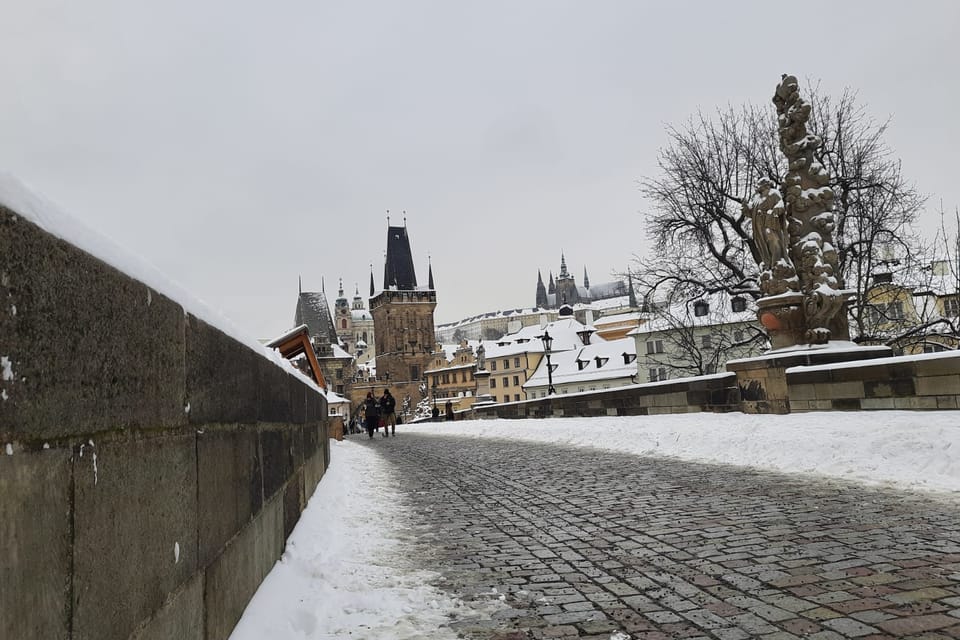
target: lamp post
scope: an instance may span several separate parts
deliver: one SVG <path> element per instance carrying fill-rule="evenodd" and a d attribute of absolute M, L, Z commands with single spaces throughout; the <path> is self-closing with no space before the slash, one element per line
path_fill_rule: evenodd
<path fill-rule="evenodd" d="M 543 334 L 539 336 L 543 343 L 545 355 L 547 361 L 548 383 L 548 389 L 547 394 L 550 395 L 557 393 L 552 382 L 552 373 L 551 350 L 553 339 L 545 329 Z"/>

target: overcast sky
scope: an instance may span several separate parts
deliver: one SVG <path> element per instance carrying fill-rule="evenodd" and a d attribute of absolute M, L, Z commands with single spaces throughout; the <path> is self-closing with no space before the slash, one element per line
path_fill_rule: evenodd
<path fill-rule="evenodd" d="M 647 246 L 638 178 L 656 174 L 657 150 L 665 144 L 664 124 L 680 123 L 698 110 L 747 101 L 767 105 L 782 72 L 817 80 L 832 94 L 849 85 L 876 118 L 894 117 L 888 141 L 921 191 L 931 195 L 931 210 L 960 206 L 959 120 L 960 2 L 884 1 L 829 3 L 713 2 L 356 1 L 120 0 L 0 0 L 0 170 L 9 171 L 97 230 L 153 264 L 255 337 L 274 337 L 292 325 L 299 275 L 306 290 L 318 290 L 323 278 L 331 304 L 342 276 L 348 296 L 367 293 L 371 263 L 381 287 L 387 220 L 400 225 L 405 214 L 419 280 L 425 285 L 431 255 L 438 294 L 437 323 L 492 310 L 533 306 L 537 270 L 558 272 L 561 250 L 579 284 L 586 266 L 592 283 L 608 281 Z"/>

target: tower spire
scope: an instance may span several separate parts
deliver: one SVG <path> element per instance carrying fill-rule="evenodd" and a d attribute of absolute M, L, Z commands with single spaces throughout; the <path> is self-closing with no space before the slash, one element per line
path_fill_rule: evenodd
<path fill-rule="evenodd" d="M 390 222 L 390 211 L 388 208 L 386 211 L 386 215 L 388 226 L 389 228 Z"/>
<path fill-rule="evenodd" d="M 302 275 L 298 275 L 298 293 L 302 293 Z"/>
<path fill-rule="evenodd" d="M 584 288 L 588 289 L 590 288 L 589 279 L 586 267 L 584 267 L 584 273 L 583 284 Z"/>
<path fill-rule="evenodd" d="M 369 297 L 373 297 L 375 292 L 375 288 L 373 270 L 373 266 L 371 262 L 370 267 L 370 274 L 369 293 Z"/>
<path fill-rule="evenodd" d="M 434 279 L 432 271 L 432 259 L 428 254 L 428 288 L 431 290 L 435 290 Z"/>

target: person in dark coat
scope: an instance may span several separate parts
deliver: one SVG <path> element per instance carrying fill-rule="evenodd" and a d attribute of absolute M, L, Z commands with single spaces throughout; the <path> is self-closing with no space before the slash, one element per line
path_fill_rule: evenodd
<path fill-rule="evenodd" d="M 369 438 L 373 439 L 374 430 L 379 427 L 380 412 L 378 403 L 372 392 L 368 392 L 364 402 L 365 412 L 365 425 Z"/>
<path fill-rule="evenodd" d="M 384 389 L 383 394 L 379 401 L 384 423 L 384 436 L 388 436 L 388 428 L 394 437 L 397 421 L 395 411 L 396 401 L 388 389 Z"/>
<path fill-rule="evenodd" d="M 451 421 L 455 419 L 455 416 L 451 400 L 447 400 L 445 406 L 445 420 Z"/>

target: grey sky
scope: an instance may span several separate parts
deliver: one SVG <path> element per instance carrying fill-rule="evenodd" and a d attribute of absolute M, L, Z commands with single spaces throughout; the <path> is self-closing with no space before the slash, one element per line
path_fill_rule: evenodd
<path fill-rule="evenodd" d="M 579 282 L 586 266 L 592 282 L 606 281 L 646 247 L 637 178 L 656 173 L 657 150 L 665 143 L 664 124 L 682 122 L 699 108 L 749 101 L 766 105 L 782 72 L 819 80 L 833 94 L 850 85 L 877 118 L 894 117 L 887 139 L 935 211 L 941 198 L 949 211 L 960 204 L 957 64 L 960 59 L 960 2 L 773 3 L 769 2 L 358 2 L 194 0 L 141 1 L 0 0 L 0 169 L 11 172 L 117 243 L 140 255 L 256 337 L 276 336 L 292 324 L 299 274 L 306 289 L 320 289 L 322 277 L 332 302 L 341 275 L 349 298 L 357 282 L 366 297 L 371 262 L 379 287 L 386 239 L 386 208 L 397 225 L 405 209 L 419 279 L 425 284 L 428 253 L 432 258 L 439 300 L 436 319 L 442 323 L 485 311 L 533 305 L 537 269 L 558 271 L 561 249 Z"/>

